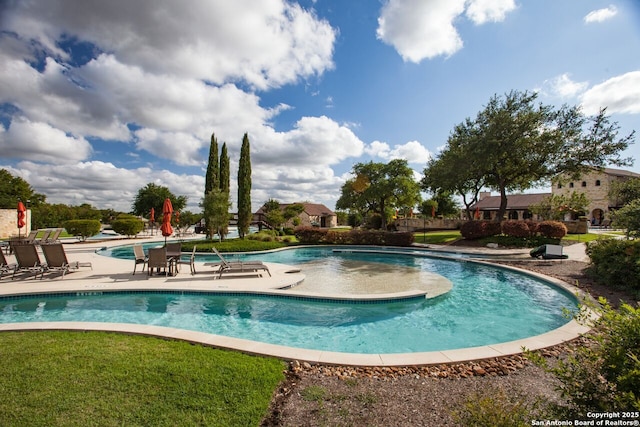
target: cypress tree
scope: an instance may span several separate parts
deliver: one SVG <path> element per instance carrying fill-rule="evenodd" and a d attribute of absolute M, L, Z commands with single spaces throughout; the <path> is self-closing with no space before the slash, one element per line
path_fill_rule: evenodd
<path fill-rule="evenodd" d="M 220 166 L 220 190 L 229 194 L 230 190 L 230 160 L 227 151 L 226 141 L 222 146 L 221 150 L 219 168 Z"/>
<path fill-rule="evenodd" d="M 244 239 L 245 235 L 248 233 L 250 224 L 252 219 L 251 198 L 251 172 L 250 149 L 248 134 L 244 133 L 240 156 L 238 174 L 238 225 L 238 231 L 240 238 Z"/>
<path fill-rule="evenodd" d="M 208 194 L 211 190 L 219 188 L 219 180 L 220 174 L 218 160 L 218 147 L 217 140 L 214 134 L 211 134 L 211 139 L 209 156 L 206 174 L 205 179 L 205 188 L 204 195 Z"/>

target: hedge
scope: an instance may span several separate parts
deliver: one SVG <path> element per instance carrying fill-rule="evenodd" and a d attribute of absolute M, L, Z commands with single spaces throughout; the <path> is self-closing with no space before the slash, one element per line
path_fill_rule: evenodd
<path fill-rule="evenodd" d="M 394 246 L 410 246 L 414 241 L 414 237 L 413 233 L 405 232 L 391 232 L 372 230 L 352 230 L 348 232 L 339 232 L 330 230 L 311 227 L 300 227 L 295 230 L 295 235 L 299 242 L 305 244 L 322 244 L 367 245 Z"/>
<path fill-rule="evenodd" d="M 482 238 L 489 237 L 501 234 L 501 224 L 497 222 L 491 221 L 482 220 L 480 221 L 469 221 L 465 223 L 461 226 L 460 230 L 462 237 L 469 240 L 473 240 Z"/>
<path fill-rule="evenodd" d="M 552 238 L 560 239 L 567 235 L 568 230 L 566 226 L 562 222 L 556 221 L 543 221 L 538 224 L 537 230 L 539 234 L 545 237 Z"/>
<path fill-rule="evenodd" d="M 99 220 L 67 220 L 63 225 L 67 232 L 70 234 L 80 238 L 82 240 L 86 240 L 86 238 L 96 235 L 100 232 L 101 225 Z"/>

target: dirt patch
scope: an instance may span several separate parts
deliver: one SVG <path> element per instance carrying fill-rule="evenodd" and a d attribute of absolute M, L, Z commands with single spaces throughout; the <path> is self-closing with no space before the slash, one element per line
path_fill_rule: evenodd
<path fill-rule="evenodd" d="M 292 363 L 285 381 L 274 396 L 269 415 L 263 422 L 263 426 L 324 426 L 331 425 L 358 426 L 362 425 L 381 426 L 457 426 L 455 413 L 461 409 L 466 401 L 501 393 L 518 402 L 532 402 L 539 397 L 559 403 L 562 399 L 556 390 L 557 380 L 519 355 L 477 362 L 427 367 L 370 368 L 337 367 Z M 622 301 L 632 303 L 637 300 L 632 293 L 608 288 L 596 283 L 586 272 L 587 264 L 571 260 L 555 261 L 518 260 L 499 262 L 551 276 L 578 287 L 596 297 L 603 296 L 615 307 Z M 561 357 L 571 350 L 572 345 L 581 345 L 581 338 L 575 342 L 543 350 L 543 356 L 550 358 Z"/>

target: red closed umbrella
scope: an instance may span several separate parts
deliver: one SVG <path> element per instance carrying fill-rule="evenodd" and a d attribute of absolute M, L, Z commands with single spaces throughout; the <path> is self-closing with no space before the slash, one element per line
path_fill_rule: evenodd
<path fill-rule="evenodd" d="M 26 217 L 26 210 L 23 203 L 19 200 L 17 207 L 17 226 L 19 230 L 19 238 L 20 236 L 20 229 L 24 227 L 25 227 L 26 223 L 25 219 Z"/>
<path fill-rule="evenodd" d="M 173 235 L 173 229 L 171 225 L 171 217 L 173 210 L 172 204 L 169 198 L 166 198 L 163 204 L 163 220 L 161 228 L 162 235 L 165 236 L 165 243 L 166 241 L 166 237 Z"/>
<path fill-rule="evenodd" d="M 155 214 L 155 209 L 152 207 L 150 210 L 150 220 L 149 218 L 151 229 L 151 230 L 152 235 L 154 230 Z"/>

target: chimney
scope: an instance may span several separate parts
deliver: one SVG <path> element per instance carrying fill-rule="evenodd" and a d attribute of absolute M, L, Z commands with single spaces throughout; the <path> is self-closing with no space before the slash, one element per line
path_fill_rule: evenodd
<path fill-rule="evenodd" d="M 484 192 L 480 192 L 479 196 L 479 200 L 481 201 L 486 198 L 491 196 L 491 192 L 489 191 L 482 191 Z"/>

